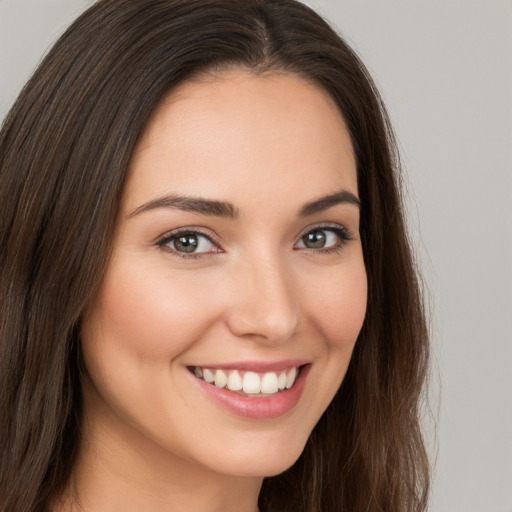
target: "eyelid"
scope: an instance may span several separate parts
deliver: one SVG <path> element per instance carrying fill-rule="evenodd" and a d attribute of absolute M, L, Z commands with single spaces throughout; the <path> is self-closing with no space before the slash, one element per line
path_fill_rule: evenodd
<path fill-rule="evenodd" d="M 294 249 L 299 250 L 308 250 L 315 253 L 326 253 L 342 249 L 346 243 L 354 239 L 353 233 L 343 225 L 331 223 L 325 223 L 309 226 L 299 234 L 297 241 L 294 245 Z M 223 251 L 219 238 L 214 234 L 199 227 L 190 226 L 177 228 L 162 235 L 156 240 L 154 244 L 162 249 L 170 242 L 181 234 L 186 234 L 190 233 L 205 237 L 210 242 L 217 247 L 219 251 L 200 252 L 196 253 L 185 253 L 175 250 L 170 247 L 166 248 L 169 253 L 182 258 L 186 258 L 197 259 L 212 254 L 217 254 Z M 340 239 L 340 243 L 332 247 L 314 249 L 308 248 L 297 248 L 296 246 L 303 237 L 310 232 L 316 230 L 324 230 L 334 232 Z"/>
<path fill-rule="evenodd" d="M 221 246 L 220 241 L 217 236 L 216 236 L 210 232 L 206 232 L 203 228 L 192 226 L 188 227 L 181 227 L 167 232 L 159 237 L 154 244 L 158 247 L 162 249 L 170 242 L 181 234 L 193 234 L 201 236 L 208 240 L 220 250 L 217 253 L 217 251 L 193 253 L 183 253 L 175 250 L 169 247 L 167 247 L 169 253 L 184 258 L 195 258 L 214 253 L 216 254 L 220 252 L 224 252 Z"/>
<path fill-rule="evenodd" d="M 347 242 L 354 240 L 355 238 L 351 230 L 348 229 L 342 225 L 330 223 L 325 223 L 316 225 L 309 226 L 301 232 L 295 245 L 296 250 L 307 250 L 313 253 L 328 253 L 334 251 L 338 251 L 343 249 Z M 306 234 L 316 230 L 333 231 L 340 239 L 340 243 L 332 247 L 314 249 L 305 247 L 303 248 L 296 248 L 296 246 Z"/>
<path fill-rule="evenodd" d="M 338 233 L 342 233 L 344 239 L 348 240 L 352 240 L 354 237 L 352 231 L 340 224 L 332 223 L 323 223 L 319 224 L 316 224 L 308 227 L 301 231 L 298 237 L 298 241 L 308 233 L 312 231 L 319 230 L 331 230 Z"/>

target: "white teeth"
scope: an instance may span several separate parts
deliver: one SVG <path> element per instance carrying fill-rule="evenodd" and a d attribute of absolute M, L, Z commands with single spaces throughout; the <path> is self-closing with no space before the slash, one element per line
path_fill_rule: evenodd
<path fill-rule="evenodd" d="M 291 388 L 295 381 L 297 374 L 297 369 L 294 367 L 293 367 L 288 374 L 286 378 L 286 389 L 287 389 Z"/>
<path fill-rule="evenodd" d="M 259 393 L 261 388 L 261 383 L 259 375 L 256 373 L 249 371 L 244 374 L 243 381 L 243 389 L 244 393 Z"/>
<path fill-rule="evenodd" d="M 241 377 L 238 372 L 237 370 L 230 372 L 227 383 L 227 387 L 232 391 L 238 391 L 242 389 L 243 387 L 243 382 Z"/>
<path fill-rule="evenodd" d="M 243 377 L 238 370 L 229 370 L 213 369 L 194 367 L 193 372 L 197 377 L 219 388 L 226 388 L 232 391 L 239 391 L 243 390 L 244 393 L 256 395 L 260 394 L 267 395 L 271 395 L 292 387 L 298 374 L 298 369 L 293 367 L 287 372 L 282 370 L 279 374 L 275 372 L 268 372 L 261 374 L 250 371 L 243 372 Z"/>
<path fill-rule="evenodd" d="M 215 373 L 215 386 L 219 388 L 222 388 L 226 386 L 227 382 L 227 377 L 223 370 L 218 369 Z"/>
<path fill-rule="evenodd" d="M 214 376 L 212 371 L 208 369 L 204 369 L 203 372 L 203 376 L 204 380 L 208 383 L 212 383 L 214 380 Z"/>
<path fill-rule="evenodd" d="M 287 373 L 283 372 L 279 375 L 278 382 L 278 387 L 281 391 L 285 389 L 286 385 L 286 374 Z"/>
<path fill-rule="evenodd" d="M 278 392 L 278 379 L 276 373 L 272 372 L 264 374 L 261 380 L 261 393 L 268 394 L 272 394 Z"/>

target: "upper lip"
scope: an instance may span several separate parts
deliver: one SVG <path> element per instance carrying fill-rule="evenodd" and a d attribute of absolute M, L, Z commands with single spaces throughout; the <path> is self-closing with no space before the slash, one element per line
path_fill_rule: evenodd
<path fill-rule="evenodd" d="M 310 361 L 305 359 L 285 359 L 287 360 L 271 361 L 243 361 L 235 362 L 193 365 L 193 367 L 227 370 L 238 370 L 251 371 L 261 373 L 283 370 L 293 367 L 298 367 L 310 363 Z"/>

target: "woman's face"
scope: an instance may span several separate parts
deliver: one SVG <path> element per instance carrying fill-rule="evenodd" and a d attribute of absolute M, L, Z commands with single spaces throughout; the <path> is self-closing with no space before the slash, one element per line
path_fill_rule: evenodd
<path fill-rule="evenodd" d="M 137 454 L 149 461 L 153 457 L 228 475 L 262 476 L 280 473 L 298 458 L 308 437 L 342 382 L 365 314 L 367 285 L 359 232 L 358 192 L 354 154 L 347 129 L 333 101 L 322 90 L 294 75 L 254 75 L 237 69 L 185 83 L 157 108 L 134 152 L 126 183 L 113 252 L 99 294 L 84 318 L 82 340 L 86 371 L 84 382 L 85 432 L 90 444 L 122 451 L 126 464 Z"/>

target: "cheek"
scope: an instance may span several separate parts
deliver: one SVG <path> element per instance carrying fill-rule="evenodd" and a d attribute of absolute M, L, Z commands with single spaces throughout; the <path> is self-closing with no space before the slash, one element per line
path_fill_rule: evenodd
<path fill-rule="evenodd" d="M 330 349 L 352 350 L 360 331 L 366 314 L 367 298 L 367 278 L 364 266 L 361 261 L 361 264 L 342 269 L 339 273 L 333 272 L 322 288 L 312 297 L 310 311 L 312 311 L 313 321 L 323 336 Z"/>
<path fill-rule="evenodd" d="M 111 265 L 115 270 L 106 277 L 97 300 L 84 325 L 83 340 L 103 339 L 102 350 L 108 350 L 107 345 L 116 350 L 143 359 L 161 360 L 165 363 L 185 350 L 198 338 L 208 322 L 215 314 L 213 301 L 207 301 L 201 291 L 201 287 L 194 280 L 181 278 L 179 275 L 167 276 L 165 271 L 153 269 L 145 272 L 138 270 L 137 265 L 119 265 Z"/>
<path fill-rule="evenodd" d="M 190 405 L 182 400 L 183 382 L 180 359 L 202 336 L 207 327 L 215 317 L 214 305 L 200 293 L 201 284 L 175 273 L 171 275 L 160 265 L 146 265 L 145 270 L 141 270 L 140 262 L 126 257 L 126 261 L 115 261 L 111 266 L 93 306 L 84 317 L 81 335 L 82 349 L 87 375 L 84 397 L 90 417 L 121 420 L 121 424 L 128 424 L 169 446 L 167 431 L 172 430 Z M 173 450 L 179 449 L 173 444 Z"/>
<path fill-rule="evenodd" d="M 308 339 L 312 350 L 316 355 L 316 361 L 311 370 L 310 381 L 314 383 L 313 391 L 304 396 L 306 410 L 308 410 L 308 421 L 303 424 L 305 435 L 309 435 L 314 426 L 331 402 L 343 380 L 350 362 L 354 347 L 365 318 L 367 301 L 367 278 L 362 257 L 355 257 L 336 268 L 329 268 L 324 272 L 317 272 L 314 287 L 310 285 L 301 287 L 301 295 L 303 299 L 306 325 L 308 326 Z"/>

